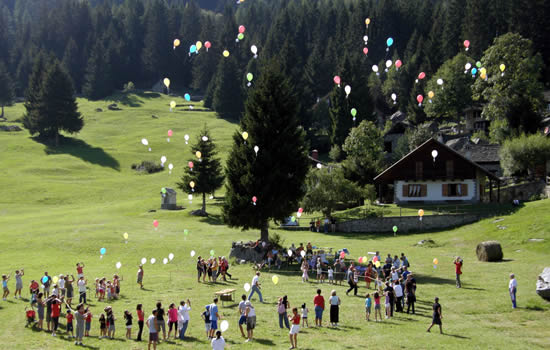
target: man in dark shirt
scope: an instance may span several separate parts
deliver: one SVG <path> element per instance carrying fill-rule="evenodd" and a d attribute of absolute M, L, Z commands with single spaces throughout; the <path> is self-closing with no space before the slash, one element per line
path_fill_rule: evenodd
<path fill-rule="evenodd" d="M 390 317 L 393 317 L 394 308 L 395 304 L 395 294 L 394 290 L 388 281 L 387 283 L 386 281 L 386 287 L 384 290 L 384 292 L 388 292 L 389 299 L 390 305 Z"/>
<path fill-rule="evenodd" d="M 387 278 L 391 276 L 391 272 L 392 264 L 390 263 L 386 263 L 383 267 L 384 277 Z"/>

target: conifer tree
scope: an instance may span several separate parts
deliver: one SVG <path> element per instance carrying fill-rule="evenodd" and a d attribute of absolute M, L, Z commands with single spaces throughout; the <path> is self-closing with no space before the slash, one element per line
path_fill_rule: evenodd
<path fill-rule="evenodd" d="M 213 97 L 212 103 L 213 109 L 225 118 L 239 119 L 243 110 L 243 104 L 241 86 L 241 82 L 242 80 L 238 72 L 237 64 L 234 57 L 230 56 L 222 59 L 218 65 L 217 72 L 215 78 Z"/>
<path fill-rule="evenodd" d="M 330 106 L 329 113 L 331 121 L 331 144 L 334 145 L 341 146 L 344 142 L 349 133 L 349 131 L 353 126 L 353 118 L 350 112 L 351 110 L 344 91 L 344 86 L 339 87 L 335 86 L 330 96 Z"/>
<path fill-rule="evenodd" d="M 105 49 L 100 41 L 97 41 L 87 65 L 86 69 L 85 82 L 83 88 L 83 92 L 86 97 L 92 100 L 97 100 L 105 97 L 111 94 L 113 90 L 110 66 L 106 54 Z"/>
<path fill-rule="evenodd" d="M 4 106 L 8 105 L 8 106 L 12 104 L 15 96 L 14 91 L 14 87 L 13 82 L 4 64 L 0 60 L 0 101 L 1 111 L 0 118 L 4 118 Z"/>
<path fill-rule="evenodd" d="M 68 72 L 72 79 L 74 87 L 76 91 L 81 91 L 82 85 L 83 71 L 79 53 L 78 48 L 74 40 L 71 38 L 68 43 L 65 50 L 62 62 L 65 69 Z"/>
<path fill-rule="evenodd" d="M 233 135 L 233 146 L 226 165 L 226 174 L 227 178 L 225 202 L 223 208 L 223 219 L 230 226 L 245 229 L 261 229 L 261 241 L 268 241 L 268 224 L 270 220 L 281 221 L 297 208 L 299 201 L 304 193 L 303 185 L 309 166 L 304 139 L 304 131 L 299 125 L 297 113 L 297 102 L 288 80 L 282 74 L 278 63 L 270 62 L 263 70 L 258 81 L 246 102 L 246 111 L 240 123 L 240 130 Z M 247 140 L 243 138 L 242 132 L 247 132 Z M 256 154 L 254 146 L 258 146 Z"/>

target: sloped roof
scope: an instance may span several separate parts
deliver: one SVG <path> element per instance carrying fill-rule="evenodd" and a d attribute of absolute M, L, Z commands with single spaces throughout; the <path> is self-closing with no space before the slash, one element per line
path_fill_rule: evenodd
<path fill-rule="evenodd" d="M 476 143 L 472 142 L 468 137 L 462 137 L 462 138 L 451 140 L 446 143 L 447 147 L 448 146 L 462 155 L 466 158 L 474 162 L 479 163 L 489 163 L 493 162 L 496 163 L 500 162 L 500 158 L 499 153 L 500 149 L 500 145 L 496 144 L 489 144 L 481 139 Z"/>

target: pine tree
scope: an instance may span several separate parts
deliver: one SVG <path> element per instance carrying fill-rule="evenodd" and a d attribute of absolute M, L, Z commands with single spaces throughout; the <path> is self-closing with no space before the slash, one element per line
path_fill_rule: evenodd
<path fill-rule="evenodd" d="M 14 91 L 14 87 L 13 82 L 10 75 L 7 70 L 4 64 L 0 60 L 0 99 L 1 111 L 0 118 L 4 118 L 4 106 L 8 104 L 8 106 L 12 104 L 15 96 Z"/>
<path fill-rule="evenodd" d="M 196 143 L 191 146 L 191 151 L 193 158 L 188 160 L 195 162 L 193 168 L 187 167 L 185 173 L 181 178 L 181 182 L 177 183 L 178 188 L 185 192 L 202 194 L 202 206 L 200 216 L 206 216 L 206 194 L 213 193 L 223 185 L 224 178 L 223 171 L 220 160 L 215 156 L 217 155 L 216 146 L 211 137 L 207 126 L 205 125 L 197 138 Z M 197 151 L 201 153 L 201 158 L 197 160 L 196 155 Z M 192 181 L 194 183 L 194 187 L 189 186 Z M 202 140 L 203 137 L 207 137 L 207 141 Z"/>
<path fill-rule="evenodd" d="M 42 83 L 45 77 L 45 74 L 47 67 L 50 63 L 51 59 L 43 52 L 39 52 L 34 62 L 25 93 L 25 102 L 24 104 L 26 111 L 23 117 L 23 126 L 33 135 L 39 132 L 43 128 L 39 108 L 43 105 L 42 96 Z"/>
<path fill-rule="evenodd" d="M 91 100 L 97 100 L 108 96 L 112 93 L 113 89 L 111 77 L 111 72 L 105 49 L 100 41 L 97 41 L 87 65 L 86 69 L 85 82 L 83 88 L 83 92 L 86 97 Z"/>
<path fill-rule="evenodd" d="M 243 101 L 241 87 L 241 78 L 238 72 L 237 64 L 234 57 L 230 56 L 221 60 L 218 66 L 214 84 L 215 88 L 213 95 L 212 105 L 214 110 L 219 113 L 222 117 L 226 118 L 239 119 L 243 110 Z"/>
<path fill-rule="evenodd" d="M 344 91 L 344 86 L 339 87 L 335 86 L 330 96 L 330 106 L 329 113 L 331 121 L 331 144 L 333 145 L 341 146 L 344 142 L 349 133 L 349 131 L 353 126 L 353 118 L 351 114 L 351 110 Z"/>
<path fill-rule="evenodd" d="M 270 220 L 281 221 L 298 207 L 299 201 L 304 193 L 303 185 L 309 166 L 303 131 L 299 126 L 299 120 L 297 114 L 297 104 L 292 87 L 287 79 L 281 74 L 279 65 L 272 61 L 264 68 L 257 83 L 246 103 L 246 111 L 240 123 L 240 131 L 233 135 L 234 143 L 226 165 L 227 184 L 225 201 L 222 214 L 225 222 L 232 227 L 240 227 L 246 230 L 252 228 L 261 229 L 261 241 L 268 241 L 268 224 Z M 248 136 L 246 142 L 240 132 L 247 132 Z M 258 146 L 257 153 L 253 149 Z M 253 196 L 258 200 L 253 202 Z"/>
<path fill-rule="evenodd" d="M 83 71 L 82 66 L 80 60 L 80 55 L 76 43 L 71 37 L 66 47 L 62 62 L 65 69 L 71 77 L 76 91 L 81 91 L 82 85 Z"/>
<path fill-rule="evenodd" d="M 163 74 L 167 71 L 169 65 L 167 63 L 167 54 L 172 46 L 171 41 L 174 39 L 167 37 L 165 25 L 167 14 L 167 10 L 164 2 L 158 1 L 153 1 L 147 10 L 144 17 L 145 29 L 144 45 L 142 53 L 143 68 L 146 78 L 150 80 L 156 80 L 161 79 Z"/>

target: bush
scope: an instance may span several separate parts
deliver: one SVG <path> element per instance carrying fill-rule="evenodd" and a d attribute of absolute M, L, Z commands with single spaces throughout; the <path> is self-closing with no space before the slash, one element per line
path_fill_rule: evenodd
<path fill-rule="evenodd" d="M 151 161 L 143 161 L 139 164 L 132 164 L 130 168 L 139 172 L 145 172 L 149 174 L 155 173 L 159 172 L 164 171 L 164 167 Z"/>
<path fill-rule="evenodd" d="M 541 134 L 528 135 L 524 135 L 505 141 L 500 151 L 501 165 L 504 171 L 505 176 L 511 176 L 517 173 L 523 173 L 527 171 L 534 176 L 540 168 L 544 169 L 547 160 L 550 159 L 550 139 Z M 543 171 L 541 175 L 545 175 Z"/>
<path fill-rule="evenodd" d="M 123 92 L 131 92 L 135 90 L 135 86 L 133 82 L 129 81 L 131 82 L 126 83 L 123 88 Z"/>
<path fill-rule="evenodd" d="M 277 233 L 272 233 L 270 234 L 269 235 L 269 242 L 277 249 L 283 249 L 285 242 L 284 238 L 280 235 Z"/>

